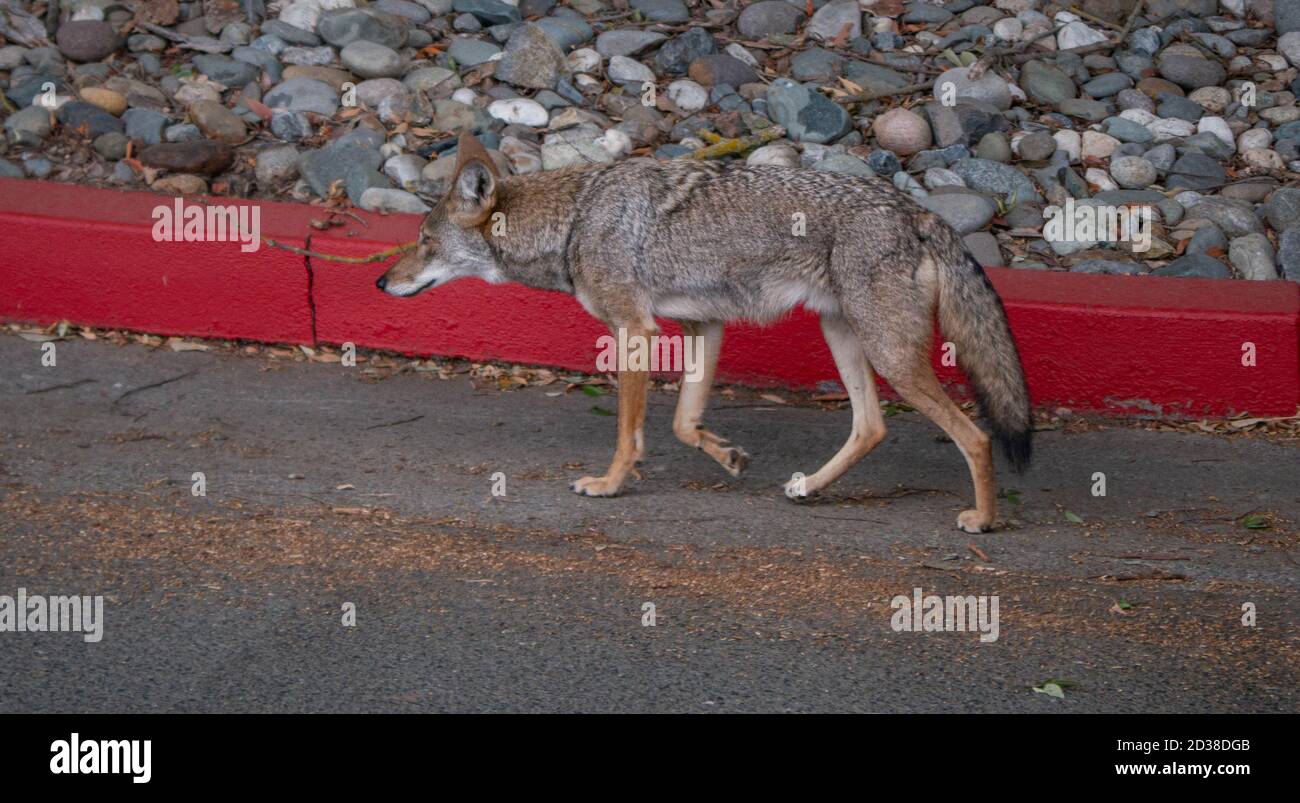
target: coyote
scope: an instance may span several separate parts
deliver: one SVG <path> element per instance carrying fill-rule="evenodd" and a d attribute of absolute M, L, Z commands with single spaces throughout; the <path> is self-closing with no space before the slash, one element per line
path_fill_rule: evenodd
<path fill-rule="evenodd" d="M 874 382 L 878 372 L 906 402 L 930 418 L 950 436 L 966 458 L 975 488 L 975 508 L 961 512 L 956 523 L 964 532 L 983 532 L 994 525 L 996 489 L 989 438 L 942 390 L 930 363 L 934 318 L 951 339 L 997 440 L 1014 471 L 1024 470 L 1030 458 L 1032 421 L 1028 391 L 1002 303 L 983 270 L 950 227 L 886 181 L 770 166 L 637 158 L 608 164 L 502 178 L 479 141 L 467 133 L 459 137 L 457 170 L 450 191 L 421 224 L 418 245 L 380 276 L 375 285 L 393 296 L 409 296 L 466 276 L 571 293 L 594 316 L 615 330 L 647 337 L 657 333 L 656 316 L 679 320 L 685 334 L 702 338 L 700 382 L 683 382 L 672 428 L 679 440 L 706 453 L 737 477 L 750 461 L 746 452 L 701 425 L 727 320 L 770 322 L 800 304 L 820 315 L 821 326 L 852 406 L 852 431 L 845 445 L 817 472 L 785 484 L 785 495 L 797 500 L 821 491 L 879 444 L 887 433 Z M 643 426 L 649 382 L 647 371 L 620 371 L 617 448 L 606 475 L 576 480 L 570 489 L 586 496 L 615 496 L 643 454 Z M 791 224 L 803 214 L 804 231 Z"/>

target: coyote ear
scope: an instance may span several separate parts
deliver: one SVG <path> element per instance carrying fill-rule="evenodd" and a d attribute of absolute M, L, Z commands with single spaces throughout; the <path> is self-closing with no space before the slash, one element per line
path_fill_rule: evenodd
<path fill-rule="evenodd" d="M 498 175 L 495 167 L 487 151 L 480 142 L 473 134 L 466 130 L 459 135 L 457 146 L 457 166 L 458 172 L 474 161 L 479 161 L 487 165 L 494 177 Z"/>
<path fill-rule="evenodd" d="M 496 204 L 496 178 L 490 166 L 490 160 L 486 162 L 476 159 L 463 166 L 458 173 L 453 191 L 454 201 L 452 216 L 453 220 L 462 226 L 479 226 L 488 218 Z"/>
<path fill-rule="evenodd" d="M 483 146 L 470 132 L 466 131 L 459 136 L 457 151 L 457 171 L 452 192 L 453 198 L 452 219 L 462 226 L 479 226 L 488 218 L 496 202 L 497 170 L 492 160 Z"/>

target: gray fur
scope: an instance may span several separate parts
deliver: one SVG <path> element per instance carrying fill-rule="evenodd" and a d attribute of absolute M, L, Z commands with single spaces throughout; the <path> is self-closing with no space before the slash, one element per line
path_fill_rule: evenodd
<path fill-rule="evenodd" d="M 954 230 L 886 181 L 787 168 L 689 160 L 630 159 L 610 165 L 502 178 L 495 182 L 491 208 L 504 215 L 505 233 L 493 233 L 490 222 L 465 228 L 449 210 L 465 208 L 466 199 L 451 197 L 424 222 L 421 249 L 389 270 L 388 292 L 401 295 L 419 291 L 421 285 L 469 275 L 573 293 L 591 313 L 613 327 L 632 326 L 654 331 L 654 316 L 690 321 L 772 321 L 800 304 L 825 316 L 844 319 L 860 340 L 870 365 L 906 398 L 916 372 L 929 373 L 935 312 L 946 335 L 956 343 L 958 362 L 967 370 L 1000 441 L 1018 469 L 1027 461 L 1031 410 L 1019 359 L 999 297 Z M 798 215 L 806 221 L 806 233 L 795 233 Z M 480 184 L 469 180 L 461 195 Z"/>

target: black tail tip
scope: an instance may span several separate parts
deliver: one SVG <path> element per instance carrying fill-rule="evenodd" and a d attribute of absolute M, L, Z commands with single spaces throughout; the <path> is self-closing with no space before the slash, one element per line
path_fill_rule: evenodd
<path fill-rule="evenodd" d="M 1032 456 L 1032 427 L 1013 432 L 1001 431 L 995 431 L 995 439 L 998 443 L 1004 456 L 1016 474 L 1023 474 L 1029 466 Z"/>

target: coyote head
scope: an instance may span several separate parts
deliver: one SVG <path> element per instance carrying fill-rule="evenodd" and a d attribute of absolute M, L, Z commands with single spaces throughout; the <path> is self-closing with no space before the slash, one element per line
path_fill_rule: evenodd
<path fill-rule="evenodd" d="M 476 138 L 466 131 L 460 136 L 457 151 L 457 170 L 449 193 L 430 213 L 421 225 L 417 247 L 391 266 L 376 282 L 377 288 L 395 296 L 410 296 L 459 278 L 476 277 L 495 284 L 504 281 L 495 255 L 485 236 L 497 199 L 498 173 L 486 150 Z"/>

